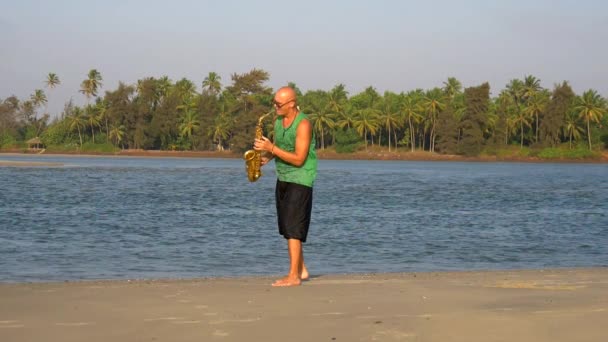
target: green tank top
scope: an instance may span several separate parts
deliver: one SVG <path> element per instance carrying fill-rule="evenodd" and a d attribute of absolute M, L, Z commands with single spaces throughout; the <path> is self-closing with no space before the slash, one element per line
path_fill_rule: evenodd
<path fill-rule="evenodd" d="M 275 161 L 277 177 L 281 181 L 295 183 L 310 187 L 312 187 L 316 178 L 317 168 L 317 159 L 315 149 L 315 137 L 313 132 L 307 158 L 302 166 L 298 167 L 288 163 L 275 156 Z M 299 113 L 289 127 L 283 128 L 283 117 L 278 117 L 275 122 L 274 127 L 275 145 L 283 150 L 293 153 L 295 151 L 296 131 L 299 124 L 303 119 L 309 119 L 304 113 Z"/>

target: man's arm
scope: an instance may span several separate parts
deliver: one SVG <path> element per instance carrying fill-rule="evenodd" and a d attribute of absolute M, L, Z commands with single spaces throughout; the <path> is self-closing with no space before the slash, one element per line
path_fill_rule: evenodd
<path fill-rule="evenodd" d="M 303 165 L 307 158 L 310 145 L 312 137 L 312 126 L 308 120 L 304 119 L 300 123 L 297 128 L 296 132 L 295 151 L 292 153 L 281 149 L 277 147 L 274 148 L 273 154 L 284 161 L 297 167 L 299 167 Z"/>
<path fill-rule="evenodd" d="M 273 155 L 294 166 L 299 167 L 303 165 L 307 158 L 312 138 L 312 126 L 308 120 L 304 118 L 299 124 L 296 131 L 295 152 L 289 152 L 281 149 L 276 146 L 266 138 L 264 137 L 260 140 L 256 140 L 256 149 L 270 151 Z"/>

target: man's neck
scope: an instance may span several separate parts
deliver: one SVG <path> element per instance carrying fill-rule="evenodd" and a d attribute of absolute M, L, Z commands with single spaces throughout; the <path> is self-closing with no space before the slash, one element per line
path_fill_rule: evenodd
<path fill-rule="evenodd" d="M 285 115 L 285 119 L 288 121 L 292 121 L 299 113 L 299 111 L 298 110 L 294 110 L 292 111 L 291 111 Z"/>

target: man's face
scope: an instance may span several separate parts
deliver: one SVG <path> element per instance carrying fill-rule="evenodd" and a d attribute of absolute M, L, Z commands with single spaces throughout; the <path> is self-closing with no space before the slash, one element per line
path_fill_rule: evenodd
<path fill-rule="evenodd" d="M 277 113 L 286 111 L 284 110 L 291 107 L 290 104 L 293 103 L 294 100 L 293 99 L 282 102 L 279 100 L 276 99 L 276 98 L 272 101 Z"/>
<path fill-rule="evenodd" d="M 284 115 L 286 114 L 288 109 L 292 107 L 295 100 L 294 98 L 284 97 L 279 96 L 279 94 L 276 94 L 273 100 L 273 104 L 278 115 Z"/>

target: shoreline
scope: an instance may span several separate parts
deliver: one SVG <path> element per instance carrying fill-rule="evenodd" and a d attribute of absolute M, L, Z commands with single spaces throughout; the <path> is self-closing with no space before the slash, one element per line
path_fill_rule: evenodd
<path fill-rule="evenodd" d="M 360 340 L 397 341 L 402 340 L 425 341 L 602 341 L 606 338 L 603 324 L 608 318 L 608 267 L 530 270 L 470 271 L 341 275 L 315 275 L 301 286 L 292 288 L 274 288 L 269 285 L 275 277 L 210 278 L 181 280 L 176 279 L 0 284 L 0 340 L 13 341 L 144 341 L 247 341 L 355 341 Z M 292 334 L 303 329 L 304 333 Z"/>
<path fill-rule="evenodd" d="M 601 157 L 597 158 L 565 159 L 560 158 L 552 159 L 543 159 L 536 157 L 504 157 L 490 156 L 468 157 L 457 155 L 445 155 L 427 152 L 405 152 L 369 151 L 368 152 L 362 151 L 351 153 L 337 153 L 333 151 L 325 150 L 317 150 L 317 156 L 319 160 L 361 160 L 420 161 L 487 162 L 544 163 L 586 163 L 601 164 L 608 163 L 608 152 L 602 152 Z M 50 152 L 46 151 L 43 153 L 34 152 L 6 151 L 0 151 L 0 156 L 4 155 L 25 156 L 43 156 L 82 157 L 120 157 L 169 158 L 209 158 L 242 159 L 242 155 L 237 153 L 229 152 L 207 151 L 171 151 L 149 150 L 122 150 L 115 153 L 85 152 Z"/>
<path fill-rule="evenodd" d="M 0 159 L 0 167 L 60 167 L 64 165 L 63 163 L 51 162 L 40 162 L 18 161 L 9 161 Z"/>
<path fill-rule="evenodd" d="M 592 272 L 601 271 L 606 271 L 608 274 L 608 265 L 604 266 L 573 266 L 538 268 L 489 269 L 463 270 L 410 271 L 404 272 L 372 272 L 348 273 L 312 274 L 311 279 L 326 278 L 374 278 L 378 277 L 387 278 L 398 278 L 411 276 L 416 277 L 423 277 L 481 275 L 489 275 L 507 273 L 520 273 L 524 274 L 533 273 L 545 273 L 581 271 L 588 271 Z M 279 278 L 285 275 L 281 274 L 268 274 L 264 275 L 250 275 L 185 277 L 145 278 L 102 278 L 80 279 L 71 279 L 32 281 L 0 281 L 0 291 L 3 286 L 22 286 L 31 285 L 35 286 L 75 284 L 100 284 L 123 283 L 191 283 L 222 281 L 245 281 L 245 282 Z M 304 281 L 303 284 L 309 283 Z"/>

